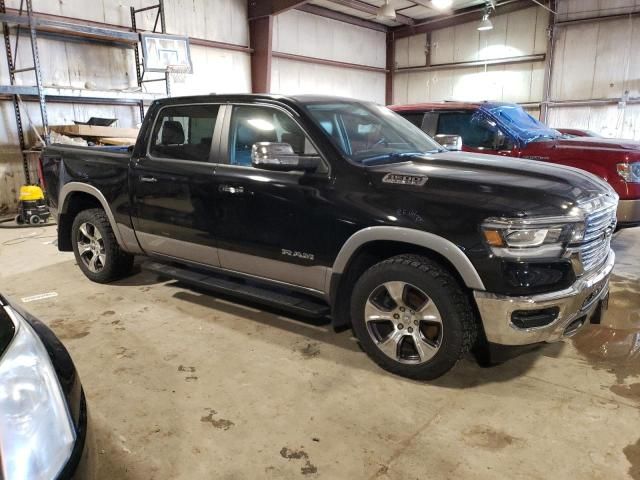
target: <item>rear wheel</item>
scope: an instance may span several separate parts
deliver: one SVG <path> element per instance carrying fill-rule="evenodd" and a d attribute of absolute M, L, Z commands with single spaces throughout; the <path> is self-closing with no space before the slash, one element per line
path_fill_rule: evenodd
<path fill-rule="evenodd" d="M 363 274 L 356 284 L 352 296 L 351 308 L 353 329 L 365 352 L 383 368 L 398 375 L 421 380 L 434 379 L 449 371 L 465 353 L 471 349 L 477 336 L 477 327 L 472 308 L 460 285 L 447 269 L 428 258 L 416 255 L 400 255 L 375 265 Z"/>
<path fill-rule="evenodd" d="M 72 240 L 75 257 L 79 267 L 88 278 L 99 283 L 107 283 L 127 275 L 131 271 L 133 264 L 133 256 L 123 251 L 119 246 L 105 212 L 101 209 L 89 209 L 79 213 L 74 220 L 72 228 Z"/>

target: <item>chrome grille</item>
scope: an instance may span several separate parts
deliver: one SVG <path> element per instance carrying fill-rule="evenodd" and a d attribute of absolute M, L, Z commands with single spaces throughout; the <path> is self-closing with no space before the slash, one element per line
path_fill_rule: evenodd
<path fill-rule="evenodd" d="M 585 230 L 584 240 L 579 250 L 580 254 L 580 259 L 585 272 L 589 271 L 599 266 L 607 258 L 611 242 L 611 234 L 615 228 L 616 224 L 616 207 L 597 211 L 587 216 Z"/>

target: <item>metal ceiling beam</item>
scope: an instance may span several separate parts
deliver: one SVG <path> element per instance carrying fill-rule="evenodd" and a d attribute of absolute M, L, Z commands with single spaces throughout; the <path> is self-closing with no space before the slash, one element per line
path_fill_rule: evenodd
<path fill-rule="evenodd" d="M 375 16 L 377 16 L 378 11 L 379 7 L 365 2 L 360 0 L 328 0 L 335 4 L 350 8 L 355 10 Z M 400 14 L 396 14 L 396 21 L 405 25 L 408 26 L 414 25 L 415 21 L 411 18 L 407 16 Z"/>
<path fill-rule="evenodd" d="M 271 84 L 272 51 L 273 23 L 273 14 L 249 20 L 250 46 L 253 50 L 251 57 L 251 69 L 252 93 L 266 93 L 270 92 Z"/>
<path fill-rule="evenodd" d="M 385 25 L 358 17 L 353 16 L 345 13 L 311 4 L 306 4 L 298 7 L 296 9 L 304 12 L 335 20 L 361 27 L 362 27 L 382 32 L 386 32 L 390 29 Z"/>
<path fill-rule="evenodd" d="M 450 14 L 433 17 L 422 22 L 413 25 L 396 27 L 393 29 L 396 39 L 428 32 L 461 24 L 481 20 L 485 8 L 484 4 L 457 10 Z M 530 0 L 503 0 L 496 3 L 496 8 L 494 15 L 504 14 L 537 6 Z"/>
<path fill-rule="evenodd" d="M 248 16 L 249 20 L 255 19 L 268 16 L 275 15 L 300 6 L 308 2 L 310 0 L 248 0 Z"/>
<path fill-rule="evenodd" d="M 415 4 L 414 5 L 413 7 L 405 7 L 405 9 L 412 8 L 416 6 L 422 6 L 428 8 L 432 10 L 436 10 L 433 6 L 430 0 L 408 0 Z"/>

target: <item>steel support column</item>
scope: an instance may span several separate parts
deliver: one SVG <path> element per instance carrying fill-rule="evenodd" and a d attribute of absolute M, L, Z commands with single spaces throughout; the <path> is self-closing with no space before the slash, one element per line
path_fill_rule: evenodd
<path fill-rule="evenodd" d="M 547 52 L 544 71 L 543 97 L 540 109 L 540 119 L 544 124 L 548 123 L 549 111 L 549 103 L 551 99 L 551 92 L 553 68 L 555 46 L 556 40 L 556 29 L 557 15 L 553 13 L 550 13 L 548 29 L 547 30 Z M 551 0 L 550 5 L 551 10 L 557 11 L 557 0 Z"/>
<path fill-rule="evenodd" d="M 271 15 L 249 20 L 250 42 L 250 46 L 253 51 L 251 58 L 251 69 L 252 93 L 269 93 L 271 86 L 271 74 L 272 56 L 273 16 Z"/>
<path fill-rule="evenodd" d="M 386 33 L 386 62 L 385 85 L 385 102 L 387 106 L 393 104 L 394 76 L 396 67 L 395 54 L 395 39 L 394 34 L 391 30 Z"/>

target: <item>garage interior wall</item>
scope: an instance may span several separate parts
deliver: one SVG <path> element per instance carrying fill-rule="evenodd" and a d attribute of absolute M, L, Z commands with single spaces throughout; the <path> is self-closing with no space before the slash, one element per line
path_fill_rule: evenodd
<path fill-rule="evenodd" d="M 134 54 L 133 49 L 106 43 L 81 41 L 38 34 L 38 46 L 44 87 L 57 87 L 68 96 L 82 95 L 81 89 L 128 92 L 137 88 Z M 164 0 L 167 32 L 197 39 L 216 41 L 248 47 L 247 0 Z M 249 53 L 191 44 L 193 74 L 185 77 L 184 83 L 172 83 L 172 94 L 177 95 L 204 93 L 251 92 Z M 25 182 L 12 101 L 0 99 L 0 209 L 0 213 L 15 211 L 19 187 Z M 157 4 L 155 0 L 91 0 L 67 0 L 63 2 L 47 0 L 33 0 L 34 12 L 121 26 L 130 27 L 130 5 L 139 8 Z M 119 127 L 131 127 L 140 122 L 138 108 L 133 106 L 48 102 L 47 107 L 49 125 L 68 124 L 76 120 L 85 121 L 92 116 L 117 118 Z M 32 126 L 40 126 L 39 105 L 34 102 L 24 102 L 23 123 L 26 133 L 32 133 Z M 31 66 L 30 44 L 27 36 L 21 36 L 17 66 Z M 156 11 L 139 13 L 137 18 L 139 30 L 152 30 Z M 0 85 L 10 84 L 5 54 L 0 60 Z M 143 91 L 163 94 L 165 86 L 163 82 L 144 83 Z M 33 72 L 16 74 L 17 84 L 35 85 Z M 6 8 L 19 8 L 20 0 L 9 0 Z"/>
<path fill-rule="evenodd" d="M 290 10 L 274 17 L 273 49 L 274 53 L 272 68 L 271 89 L 273 93 L 294 94 L 324 94 L 344 96 L 384 103 L 385 93 L 386 33 L 356 26 L 297 10 Z M 278 57 L 278 53 L 295 55 L 351 64 L 352 67 L 335 66 Z M 380 71 L 371 71 L 372 67 Z M 362 69 L 357 66 L 367 67 Z"/>
<path fill-rule="evenodd" d="M 445 68 L 424 72 L 429 57 L 431 68 L 454 63 L 507 59 L 545 54 L 547 47 L 546 33 L 549 23 L 549 13 L 542 8 L 534 7 L 492 17 L 494 30 L 481 32 L 477 30 L 477 21 L 432 31 L 430 45 L 426 34 L 396 39 L 396 72 L 394 76 L 393 102 L 397 104 L 449 100 L 464 100 L 468 101 L 489 100 L 508 101 L 529 104 L 537 104 L 542 101 L 544 85 L 544 61 L 477 66 L 461 68 Z"/>
<path fill-rule="evenodd" d="M 554 48 L 550 101 L 554 102 L 549 109 L 548 123 L 552 126 L 590 129 L 605 136 L 640 140 L 640 56 L 637 49 L 640 44 L 640 16 L 634 14 L 640 11 L 640 0 L 560 0 L 558 7 L 558 23 Z"/>

